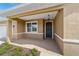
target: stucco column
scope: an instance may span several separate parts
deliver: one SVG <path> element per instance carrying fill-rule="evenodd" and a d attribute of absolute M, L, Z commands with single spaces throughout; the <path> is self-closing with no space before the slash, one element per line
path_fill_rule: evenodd
<path fill-rule="evenodd" d="M 64 48 L 63 43 L 63 39 L 64 35 L 62 34 L 64 33 L 63 29 L 64 31 L 63 26 L 63 9 L 60 9 L 57 14 L 54 20 L 53 19 L 53 23 L 54 29 L 53 27 L 54 31 L 54 37 L 59 47 L 62 54 L 63 54 L 63 48 L 64 50 L 63 46 Z"/>
<path fill-rule="evenodd" d="M 8 31 L 7 36 L 8 34 L 7 41 L 10 43 L 12 40 L 12 19 L 9 18 L 7 28 L 7 33 Z"/>

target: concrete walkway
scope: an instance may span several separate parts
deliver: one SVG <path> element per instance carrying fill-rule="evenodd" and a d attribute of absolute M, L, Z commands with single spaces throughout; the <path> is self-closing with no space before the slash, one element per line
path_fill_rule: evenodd
<path fill-rule="evenodd" d="M 0 45 L 5 42 L 0 41 Z"/>
<path fill-rule="evenodd" d="M 0 38 L 0 45 L 6 41 L 6 38 Z"/>
<path fill-rule="evenodd" d="M 36 48 L 37 49 L 41 52 L 40 55 L 41 56 L 62 56 L 60 53 L 60 51 L 56 44 L 54 40 L 48 40 L 50 39 L 42 40 L 38 40 L 34 39 L 36 40 L 32 39 L 16 39 L 18 40 L 14 40 L 13 43 L 13 44 L 22 46 L 28 48 L 33 49 L 31 48 Z"/>

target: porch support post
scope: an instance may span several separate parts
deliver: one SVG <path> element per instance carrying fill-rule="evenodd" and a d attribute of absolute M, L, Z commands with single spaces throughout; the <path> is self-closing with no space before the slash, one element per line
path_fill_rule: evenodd
<path fill-rule="evenodd" d="M 7 35 L 8 34 L 7 42 L 11 43 L 12 39 L 12 19 L 9 18 L 8 22 L 7 33 L 8 31 Z"/>
<path fill-rule="evenodd" d="M 45 19 L 43 19 L 43 39 L 45 39 Z"/>

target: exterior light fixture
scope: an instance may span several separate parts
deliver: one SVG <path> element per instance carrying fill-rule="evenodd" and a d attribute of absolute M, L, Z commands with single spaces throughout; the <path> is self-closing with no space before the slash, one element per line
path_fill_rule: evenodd
<path fill-rule="evenodd" d="M 48 22 L 50 19 L 51 21 L 49 13 L 48 16 L 48 20 L 47 18 Z"/>

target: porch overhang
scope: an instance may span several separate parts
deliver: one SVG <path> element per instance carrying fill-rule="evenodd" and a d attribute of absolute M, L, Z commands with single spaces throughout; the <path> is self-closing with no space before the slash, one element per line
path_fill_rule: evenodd
<path fill-rule="evenodd" d="M 28 3 L 26 4 L 22 4 L 18 6 L 14 7 L 4 11 L 5 12 L 0 13 L 0 16 L 7 17 L 18 17 L 30 15 L 37 14 L 50 11 L 55 10 L 59 8 L 57 7 L 64 4 L 60 3 L 37 3 L 39 4 L 35 3 L 34 4 L 32 3 Z M 52 7 L 52 10 L 51 9 Z M 43 11 L 40 11 L 41 10 Z M 37 12 L 36 13 L 36 11 L 37 11 Z"/>
<path fill-rule="evenodd" d="M 63 7 L 59 7 L 63 5 L 64 4 L 60 4 L 58 5 L 57 5 L 50 7 L 39 9 L 29 11 L 17 14 L 16 15 L 8 16 L 10 18 L 17 18 L 21 17 L 34 15 L 39 14 L 46 13 L 53 12 L 63 9 Z"/>
<path fill-rule="evenodd" d="M 50 19 L 54 19 L 58 11 L 53 11 L 55 12 L 51 12 L 45 13 L 37 14 L 29 16 L 18 17 L 21 19 L 26 21 L 27 20 L 34 20 L 43 19 L 47 20 L 50 16 Z M 48 17 L 48 15 L 49 15 L 49 16 Z"/>

